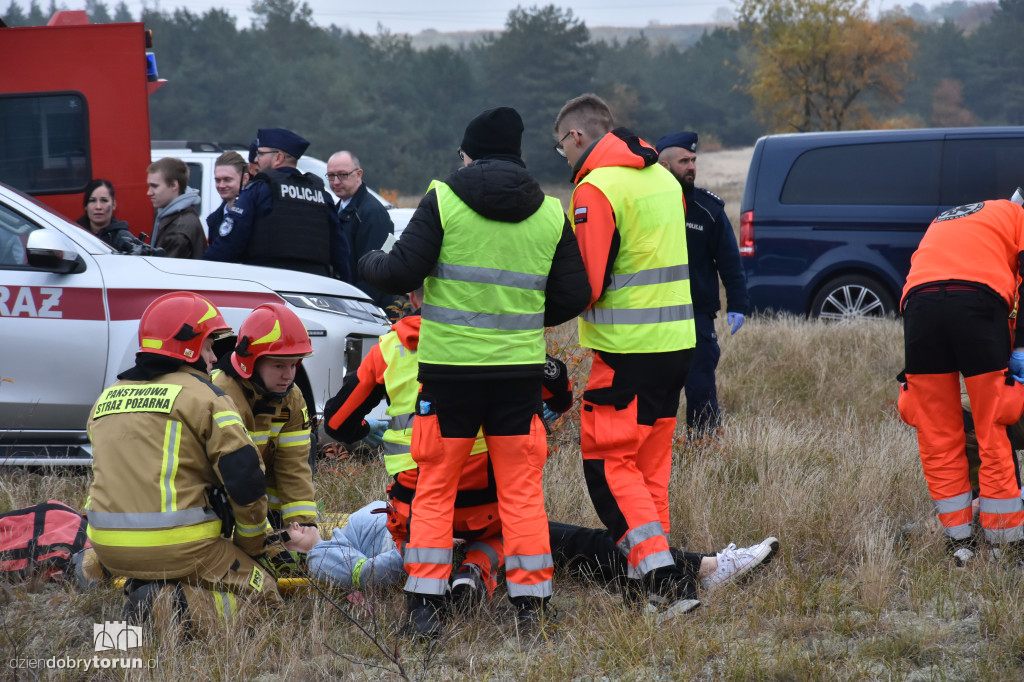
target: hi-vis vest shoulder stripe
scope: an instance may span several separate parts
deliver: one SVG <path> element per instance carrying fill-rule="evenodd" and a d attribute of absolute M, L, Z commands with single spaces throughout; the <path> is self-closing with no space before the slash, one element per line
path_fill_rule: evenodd
<path fill-rule="evenodd" d="M 548 197 L 534 214 L 519 223 L 508 223 L 486 219 L 472 210 L 443 182 L 435 181 L 430 187 L 436 191 L 444 236 L 437 266 L 425 280 L 418 361 L 435 364 L 487 366 L 495 365 L 544 364 L 543 326 L 546 278 L 565 222 L 558 200 Z"/>
<path fill-rule="evenodd" d="M 622 244 L 613 266 L 610 284 L 600 298 L 580 316 L 579 329 L 580 346 L 620 353 L 666 352 L 695 347 L 696 337 L 690 290 L 683 205 L 678 181 L 663 167 L 655 165 L 647 168 L 606 167 L 594 169 L 581 181 L 597 187 L 611 203 Z"/>
<path fill-rule="evenodd" d="M 386 366 L 384 373 L 385 386 L 390 402 L 386 412 L 390 417 L 389 427 L 383 435 L 385 455 L 384 460 L 387 473 L 392 476 L 400 472 L 413 469 L 417 466 L 411 455 L 411 442 L 415 403 L 418 393 L 417 375 L 418 371 L 417 351 L 403 346 L 397 332 L 391 331 L 380 338 L 379 347 Z M 486 444 L 482 437 L 482 433 L 478 433 L 471 455 L 486 452 Z"/>

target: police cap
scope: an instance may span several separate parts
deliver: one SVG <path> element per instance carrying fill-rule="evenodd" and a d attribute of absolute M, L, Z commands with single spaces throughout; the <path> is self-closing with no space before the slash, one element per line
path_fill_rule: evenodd
<path fill-rule="evenodd" d="M 251 143 L 249 147 L 248 154 L 248 163 L 256 163 L 257 159 L 258 143 L 258 139 L 254 139 Z"/>
<path fill-rule="evenodd" d="M 698 136 L 696 132 L 686 131 L 682 131 L 667 135 L 659 139 L 656 144 L 656 150 L 659 154 L 665 149 L 671 147 L 680 147 L 696 153 L 697 147 Z"/>
<path fill-rule="evenodd" d="M 301 157 L 308 147 L 310 143 L 300 136 L 288 130 L 280 128 L 258 129 L 256 141 L 258 146 L 274 148 L 282 151 L 297 159 Z"/>

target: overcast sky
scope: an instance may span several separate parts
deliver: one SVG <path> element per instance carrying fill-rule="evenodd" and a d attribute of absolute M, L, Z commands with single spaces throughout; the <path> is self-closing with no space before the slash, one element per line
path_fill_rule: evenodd
<path fill-rule="evenodd" d="M 306 0 L 312 9 L 316 23 L 326 26 L 332 25 L 373 34 L 379 23 L 394 33 L 416 33 L 431 28 L 445 32 L 502 29 L 509 11 L 517 6 L 530 7 L 551 4 L 569 8 L 590 27 L 603 26 L 646 26 L 652 23 L 671 24 L 706 23 L 731 15 L 735 5 L 728 0 L 553 0 L 442 0 L 435 2 L 420 0 Z M 212 7 L 220 7 L 237 18 L 240 28 L 248 27 L 252 19 L 248 11 L 252 0 L 126 0 L 133 14 L 138 15 L 143 4 L 168 11 L 183 5 L 200 15 Z M 915 0 L 869 0 L 870 10 L 889 9 L 899 4 L 909 6 Z M 937 0 L 917 0 L 930 8 Z M 108 0 L 111 9 L 117 4 L 117 0 Z M 73 0 L 67 4 L 74 7 Z"/>

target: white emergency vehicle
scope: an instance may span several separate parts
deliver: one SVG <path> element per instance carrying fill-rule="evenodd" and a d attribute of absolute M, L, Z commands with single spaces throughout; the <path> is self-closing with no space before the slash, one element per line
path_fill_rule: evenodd
<path fill-rule="evenodd" d="M 171 291 L 190 290 L 210 298 L 235 330 L 254 307 L 265 302 L 285 302 L 300 316 L 312 339 L 314 355 L 303 361 L 297 381 L 309 406 L 319 413 L 326 401 L 341 388 L 346 372 L 355 370 L 364 355 L 389 327 L 386 316 L 358 289 L 341 281 L 294 271 L 205 261 L 135 256 L 118 253 L 86 230 L 63 219 L 32 198 L 0 184 L 0 464 L 82 464 L 92 458 L 85 427 L 90 409 L 104 387 L 116 381 L 116 375 L 134 364 L 139 317 L 154 298 Z M 216 349 L 222 353 L 230 349 L 230 342 Z"/>

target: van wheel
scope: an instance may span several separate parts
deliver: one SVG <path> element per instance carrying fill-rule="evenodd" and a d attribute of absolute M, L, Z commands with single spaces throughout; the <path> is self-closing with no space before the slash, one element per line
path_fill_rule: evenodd
<path fill-rule="evenodd" d="M 884 317 L 895 310 L 894 300 L 885 287 L 875 280 L 865 276 L 844 276 L 831 281 L 821 288 L 813 301 L 810 312 L 812 317 L 827 320 L 842 320 Z"/>

